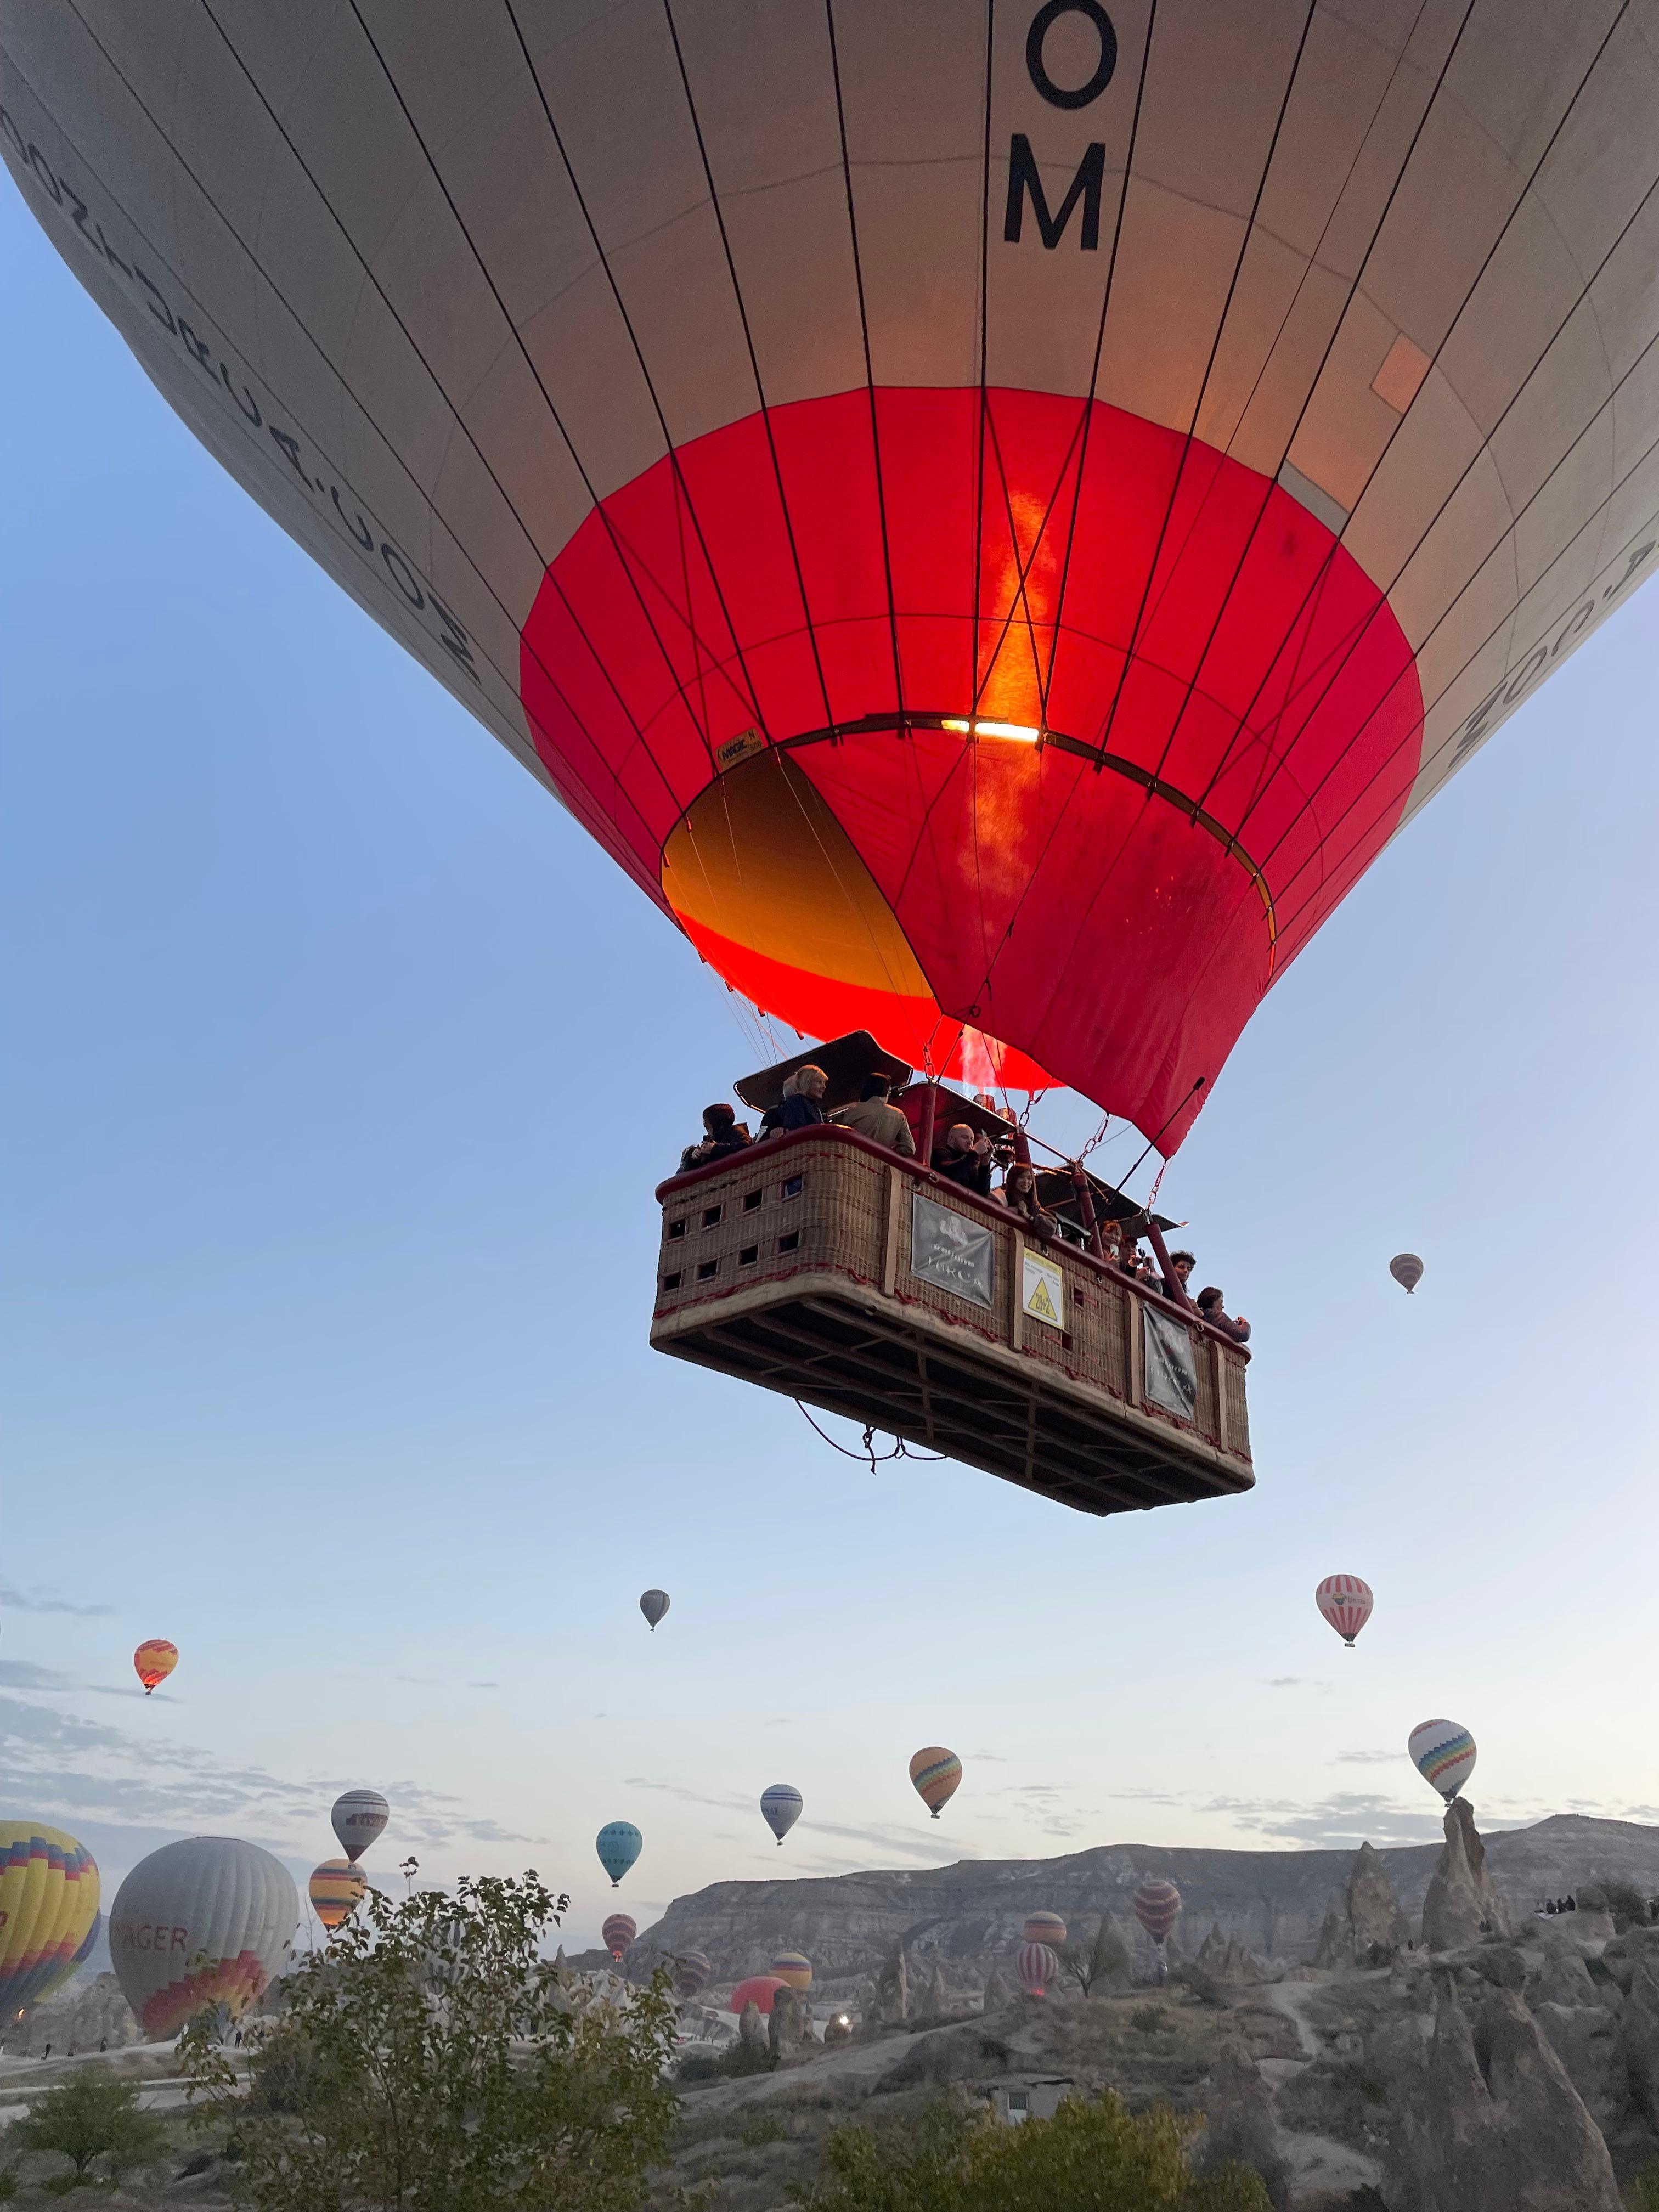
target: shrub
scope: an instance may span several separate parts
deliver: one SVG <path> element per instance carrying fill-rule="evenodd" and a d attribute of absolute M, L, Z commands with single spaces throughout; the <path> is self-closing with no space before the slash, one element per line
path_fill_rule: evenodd
<path fill-rule="evenodd" d="M 1650 2163 L 1637 2174 L 1632 2184 L 1630 2202 L 1634 2212 L 1659 2212 L 1659 2160 Z"/>
<path fill-rule="evenodd" d="M 88 2070 L 46 2092 L 23 2121 L 15 2124 L 9 2139 L 26 2148 L 58 2153 L 71 2159 L 74 2172 L 71 2187 L 85 2178 L 93 2162 L 102 2157 L 115 2169 L 158 2156 L 165 2145 L 165 2129 L 153 2115 L 139 2108 L 137 2086 Z"/>
<path fill-rule="evenodd" d="M 747 2148 L 758 2148 L 772 2142 L 787 2140 L 789 2131 L 783 2121 L 773 2116 L 762 2116 L 751 2121 L 740 2130 L 739 2141 Z"/>
<path fill-rule="evenodd" d="M 774 2070 L 779 2062 L 768 2048 L 739 2038 L 719 2055 L 690 2054 L 680 2062 L 677 2077 L 679 2082 L 688 2086 L 701 2082 L 746 2078 Z"/>
<path fill-rule="evenodd" d="M 1071 1945 L 1060 1950 L 1058 1955 L 1063 1973 L 1078 1985 L 1086 1998 L 1096 1984 L 1127 1975 L 1130 1966 L 1129 1953 L 1108 1917 L 1102 1917 L 1091 1943 Z"/>
<path fill-rule="evenodd" d="M 1162 2033 L 1169 2025 L 1167 2015 L 1157 2005 L 1140 2005 L 1131 2010 L 1128 2025 L 1138 2033 L 1148 2036 Z"/>

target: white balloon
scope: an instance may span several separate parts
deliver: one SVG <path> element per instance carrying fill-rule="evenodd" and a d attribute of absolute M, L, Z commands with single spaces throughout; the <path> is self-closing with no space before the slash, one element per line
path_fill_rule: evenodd
<path fill-rule="evenodd" d="M 269 1852 L 237 1838 L 200 1837 L 166 1845 L 143 1859 L 124 1880 L 110 1911 L 109 1940 L 112 1963 L 124 1993 L 149 2040 L 168 2039 L 200 2010 L 219 2005 L 234 2018 L 261 1996 L 290 1950 L 301 1911 L 296 1887 L 287 1869 Z"/>
<path fill-rule="evenodd" d="M 366 1787 L 343 1793 L 331 1808 L 331 1820 L 335 1834 L 351 1863 L 355 1863 L 385 1830 L 389 1820 L 389 1807 L 383 1795 Z"/>

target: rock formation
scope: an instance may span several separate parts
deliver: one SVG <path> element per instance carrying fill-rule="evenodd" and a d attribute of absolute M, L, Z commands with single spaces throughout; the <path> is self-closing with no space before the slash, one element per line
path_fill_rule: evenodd
<path fill-rule="evenodd" d="M 1195 1988 L 1204 1982 L 1219 1985 L 1243 1986 L 1262 1980 L 1262 1966 L 1235 1936 L 1224 1936 L 1218 1923 L 1214 1923 L 1186 1972 L 1186 1978 Z"/>
<path fill-rule="evenodd" d="M 1194 2162 L 1200 2171 L 1235 2160 L 1256 2170 L 1267 2185 L 1274 2212 L 1282 2212 L 1290 2201 L 1289 2173 L 1279 2149 L 1270 2093 L 1256 2067 L 1240 2048 L 1224 2049 L 1211 2069 L 1204 2096 L 1206 2126 Z"/>
<path fill-rule="evenodd" d="M 1449 1803 L 1444 1818 L 1445 1845 L 1429 1886 L 1424 1905 L 1423 1928 L 1425 1946 L 1431 1953 L 1458 1948 L 1478 1941 L 1484 1935 L 1509 1933 L 1509 1916 L 1486 1869 L 1485 1845 L 1476 1829 L 1471 1808 L 1461 1797 Z"/>
<path fill-rule="evenodd" d="M 936 1959 L 923 1975 L 920 1976 L 912 1996 L 912 2007 L 915 2016 L 921 2019 L 940 2019 L 949 2010 L 949 1998 L 943 1971 Z"/>
<path fill-rule="evenodd" d="M 738 2020 L 738 2037 L 743 2041 L 769 2050 L 770 2043 L 769 2027 L 755 2002 L 751 2000 L 745 2003 Z"/>
<path fill-rule="evenodd" d="M 793 1989 L 787 1987 L 775 1991 L 769 2019 L 768 2040 L 772 2055 L 781 2059 L 793 2058 L 817 2047 L 811 2028 L 810 2008 L 806 1999 Z"/>
<path fill-rule="evenodd" d="M 902 1944 L 884 1962 L 878 1975 L 873 1996 L 866 2013 L 867 2020 L 881 2025 L 901 2025 L 910 2016 L 909 1979 L 905 1954 Z"/>
<path fill-rule="evenodd" d="M 983 1992 L 982 2010 L 987 2014 L 1000 2011 L 1016 2001 L 1021 1993 L 1018 1984 L 1008 1971 L 1003 1960 L 1000 1957 L 994 1960 Z"/>
<path fill-rule="evenodd" d="M 1389 1965 L 1411 1942 L 1410 1926 L 1381 1858 L 1369 1842 L 1364 1842 L 1352 1863 L 1340 1904 L 1332 1907 L 1322 1926 L 1312 1963 L 1323 1967 L 1376 1967 Z"/>

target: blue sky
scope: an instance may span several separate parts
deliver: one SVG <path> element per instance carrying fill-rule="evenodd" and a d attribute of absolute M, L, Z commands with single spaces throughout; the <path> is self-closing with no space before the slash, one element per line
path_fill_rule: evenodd
<path fill-rule="evenodd" d="M 246 1834 L 304 1867 L 332 1850 L 326 1807 L 341 1786 L 380 1786 L 395 1808 L 376 1868 L 414 1850 L 430 1876 L 532 1865 L 572 1893 L 575 1942 L 617 1901 L 646 1923 L 672 1895 L 714 1880 L 1052 1853 L 1115 1840 L 1256 1847 L 1430 1836 L 1436 1805 L 1403 1754 L 1409 1728 L 1432 1713 L 1470 1725 L 1481 1749 L 1471 1797 L 1493 1826 L 1568 1808 L 1659 1820 L 1659 1757 L 1645 1724 L 1654 1637 L 1640 1571 L 1655 1512 L 1653 1016 L 1659 765 L 1651 740 L 1659 602 L 1650 585 L 1538 694 L 1381 861 L 1261 1010 L 1163 1187 L 1210 1279 L 1256 1323 L 1250 1498 L 1092 1523 L 957 1465 L 861 1470 L 820 1445 L 793 1407 L 649 1352 L 657 1179 L 754 1051 L 723 988 L 559 808 L 250 505 L 168 412 L 10 191 L 6 193 L 0 679 L 6 865 L 0 876 L 5 1439 L 0 1706 L 8 1807 L 70 1826 L 116 1877 L 157 1841 L 198 1831 Z M 1371 1580 L 1378 1613 L 1351 1656 L 1316 1615 L 1312 1586 L 1336 1568 Z M 964 1755 L 967 1780 L 936 1826 L 907 1784 L 909 1753 L 937 1741 Z M 609 1819 L 636 1820 L 646 1852 L 614 1899 L 592 1838 Z M 154 1633 L 184 1652 L 174 1683 L 143 1702 L 129 1653 Z M 807 1812 L 781 1853 L 756 1809 L 771 1781 L 799 1786 Z M 1429 1268 L 1409 1302 L 1385 1273 L 1403 1246 Z M 653 1637 L 635 1607 L 653 1583 L 674 1600 Z M 1057 1135 L 1093 1121 L 1047 1108 Z"/>

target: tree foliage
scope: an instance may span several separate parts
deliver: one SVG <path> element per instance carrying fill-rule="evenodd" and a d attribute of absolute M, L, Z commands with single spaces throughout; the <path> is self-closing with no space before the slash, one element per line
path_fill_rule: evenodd
<path fill-rule="evenodd" d="M 8 2131 L 8 2145 L 65 2154 L 72 2160 L 76 2177 L 84 2176 L 94 2161 L 103 2156 L 115 2170 L 157 2156 L 166 2144 L 165 2129 L 153 2115 L 139 2107 L 137 2085 L 87 2070 L 46 2091 L 33 2106 L 27 2117 Z"/>
<path fill-rule="evenodd" d="M 285 2006 L 249 2051 L 228 2052 L 210 2017 L 193 2023 L 181 2046 L 198 2121 L 228 2125 L 241 2152 L 240 2190 L 258 2212 L 628 2212 L 644 2199 L 646 2167 L 664 2150 L 678 2106 L 665 2078 L 676 2018 L 665 1975 L 616 2001 L 543 1957 L 543 1940 L 565 1906 L 533 1875 L 462 1880 L 454 1893 L 421 1890 L 398 1902 L 372 1889 L 326 1949 L 303 1959 L 282 1985 Z"/>
<path fill-rule="evenodd" d="M 1096 1984 L 1127 1976 L 1130 1969 L 1129 1952 L 1108 1917 L 1103 1917 L 1091 1943 L 1068 1945 L 1057 1954 L 1062 1971 L 1088 1996 Z"/>
<path fill-rule="evenodd" d="M 1186 2153 L 1194 2126 L 1162 2107 L 1134 2116 L 1109 2091 L 1097 2099 L 1067 2098 L 1052 2118 L 1009 2125 L 971 2118 L 949 2103 L 934 2104 L 915 2124 L 880 2133 L 856 2124 L 833 2131 L 825 2146 L 826 2180 L 814 2188 L 793 2192 L 809 2212 L 1269 2212 L 1269 2197 L 1259 2175 L 1232 2162 L 1203 2176 L 1193 2173 Z"/>

